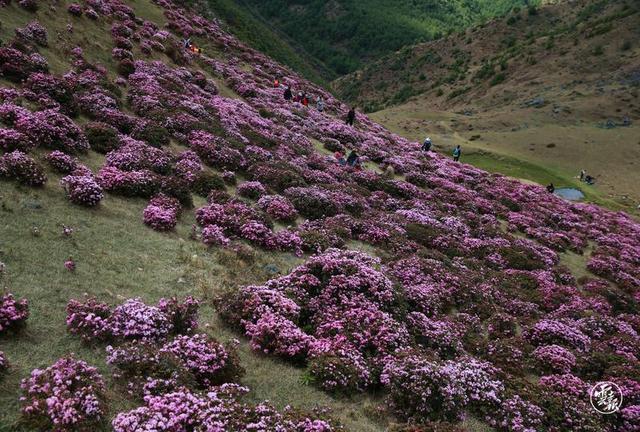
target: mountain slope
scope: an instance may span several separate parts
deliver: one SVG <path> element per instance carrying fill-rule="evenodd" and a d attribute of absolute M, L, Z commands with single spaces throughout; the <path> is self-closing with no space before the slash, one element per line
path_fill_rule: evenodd
<path fill-rule="evenodd" d="M 341 75 L 359 68 L 364 62 L 374 59 L 412 43 L 431 39 L 449 31 L 467 27 L 508 11 L 512 8 L 526 4 L 529 0 L 475 0 L 471 1 L 415 0 L 388 1 L 376 0 L 289 1 L 279 0 L 237 0 L 238 5 L 246 5 L 266 22 L 282 31 L 330 69 L 334 75 Z"/>
<path fill-rule="evenodd" d="M 439 40 L 401 49 L 351 75 L 335 80 L 334 87 L 339 95 L 372 111 L 404 102 L 410 97 L 423 94 L 431 99 L 435 106 L 444 109 L 455 108 L 470 100 L 495 103 L 492 92 L 519 86 L 541 86 L 544 81 L 565 84 L 575 78 L 593 83 L 614 73 L 621 81 L 637 67 L 639 7 L 638 2 L 590 0 L 583 0 L 536 9 L 534 14 L 526 10 L 515 12 L 486 24 Z"/>
<path fill-rule="evenodd" d="M 522 11 L 443 39 L 406 48 L 335 82 L 333 87 L 339 95 L 368 111 L 380 111 L 373 116 L 396 131 L 414 139 L 424 139 L 424 134 L 435 134 L 446 151 L 455 144 L 509 160 L 515 158 L 536 165 L 535 171 L 556 170 L 568 181 L 584 168 L 599 178 L 597 190 L 635 207 L 640 199 L 640 178 L 634 161 L 640 156 L 638 141 L 640 113 L 639 85 L 640 57 L 640 7 L 637 2 L 613 1 L 578 1 L 542 7 L 534 14 Z M 487 167 L 511 169 L 492 156 L 489 161 L 478 161 Z"/>
<path fill-rule="evenodd" d="M 419 143 L 403 138 L 358 112 L 353 126 L 344 124 L 349 107 L 329 93 L 230 35 L 222 26 L 168 0 L 69 0 L 0 2 L 0 393 L 0 431 L 240 431 L 327 432 L 428 431 L 509 432 L 515 430 L 612 432 L 638 429 L 640 325 L 640 223 L 630 215 L 587 203 L 572 203 L 550 193 L 542 186 L 492 174 L 452 158 L 421 151 Z M 607 416 L 595 416 L 588 401 L 589 388 L 602 381 L 615 382 L 625 394 L 620 410 Z M 272 81 L 277 75 L 288 85 L 325 99 L 324 111 L 285 100 Z M 346 165 L 336 153 L 352 150 L 361 156 Z M 189 36 L 195 47 L 182 44 Z"/>

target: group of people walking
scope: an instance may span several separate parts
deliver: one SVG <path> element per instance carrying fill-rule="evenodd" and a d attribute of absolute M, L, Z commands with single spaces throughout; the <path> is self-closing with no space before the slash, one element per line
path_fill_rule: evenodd
<path fill-rule="evenodd" d="M 303 106 L 307 107 L 310 105 L 311 101 L 310 97 L 304 92 L 298 92 L 295 96 L 291 86 L 286 86 L 283 96 L 286 101 L 292 101 L 297 103 L 301 103 Z M 317 96 L 315 102 L 316 108 L 319 112 L 323 112 L 325 107 L 324 101 L 321 96 Z M 281 84 L 277 78 L 274 82 L 274 87 L 278 88 Z"/>
<path fill-rule="evenodd" d="M 290 101 L 301 104 L 307 108 L 312 103 L 312 98 L 308 96 L 306 92 L 299 91 L 299 92 L 295 94 L 290 85 L 287 85 L 284 91 L 283 96 L 286 101 Z M 356 112 L 355 107 L 351 107 L 346 116 L 345 124 L 353 126 L 356 119 Z M 323 112 L 325 109 L 325 103 L 322 97 L 318 95 L 315 100 L 315 104 L 316 108 L 319 112 Z M 282 84 L 278 78 L 274 79 L 274 87 L 279 88 Z"/>

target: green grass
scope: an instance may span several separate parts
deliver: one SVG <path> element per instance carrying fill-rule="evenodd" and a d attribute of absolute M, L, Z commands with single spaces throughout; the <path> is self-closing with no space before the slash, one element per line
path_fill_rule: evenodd
<path fill-rule="evenodd" d="M 194 222 L 193 211 L 186 211 L 174 233 L 162 234 L 143 226 L 141 213 L 147 201 L 136 199 L 126 199 L 108 195 L 97 209 L 87 209 L 69 204 L 58 182 L 59 177 L 49 172 L 49 181 L 43 189 L 26 188 L 6 181 L 0 182 L 0 258 L 7 266 L 7 272 L 0 284 L 19 297 L 29 298 L 31 315 L 24 330 L 17 334 L 0 337 L 0 350 L 4 351 L 11 365 L 8 375 L 0 381 L 0 431 L 25 431 L 30 429 L 21 424 L 19 412 L 20 380 L 28 376 L 32 369 L 49 365 L 62 356 L 72 353 L 98 367 L 108 381 L 109 415 L 135 406 L 110 380 L 103 346 L 90 347 L 65 331 L 65 306 L 69 299 L 89 295 L 113 304 L 120 303 L 123 299 L 137 296 L 154 303 L 161 297 L 193 295 L 204 299 L 201 315 L 201 329 L 223 341 L 238 337 L 241 362 L 247 373 L 242 382 L 253 390 L 248 397 L 255 401 L 269 400 L 280 408 L 289 405 L 310 409 L 320 405 L 329 407 L 337 418 L 354 431 L 375 431 L 384 429 L 367 416 L 377 401 L 367 395 L 351 399 L 336 399 L 302 382 L 304 370 L 252 352 L 244 338 L 226 329 L 211 306 L 210 299 L 224 290 L 247 284 L 263 282 L 273 276 L 265 267 L 274 264 L 283 274 L 302 261 L 290 254 L 270 254 L 259 252 L 252 262 L 244 262 L 231 252 L 217 249 L 209 250 L 199 242 L 189 239 L 190 227 Z M 67 272 L 62 263 L 70 256 L 77 262 L 76 273 Z M 76 232 L 68 239 L 62 236 L 62 225 L 72 226 Z M 98 164 L 101 157 L 94 154 L 86 161 L 90 165 Z M 40 236 L 31 234 L 34 227 L 39 228 Z M 106 424 L 101 430 L 109 430 Z"/>
<path fill-rule="evenodd" d="M 552 182 L 556 188 L 561 188 L 566 187 L 579 189 L 585 194 L 585 201 L 594 203 L 608 208 L 614 210 L 628 210 L 628 206 L 608 198 L 594 186 L 590 186 L 581 182 L 576 178 L 566 173 L 519 159 L 513 157 L 498 155 L 492 153 L 479 151 L 463 154 L 462 162 L 468 163 L 486 171 L 494 173 L 498 173 L 515 178 L 528 180 L 543 185 L 547 185 Z"/>

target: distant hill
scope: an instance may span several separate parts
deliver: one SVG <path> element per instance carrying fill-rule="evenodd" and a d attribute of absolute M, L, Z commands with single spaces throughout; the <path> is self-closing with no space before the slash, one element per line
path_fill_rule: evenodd
<path fill-rule="evenodd" d="M 269 35 L 261 29 L 266 26 L 271 32 L 276 31 L 285 35 L 312 57 L 325 65 L 327 69 L 319 72 L 332 78 L 354 71 L 365 63 L 395 51 L 406 45 L 437 38 L 451 31 L 457 31 L 505 13 L 513 8 L 529 4 L 537 4 L 540 0 L 397 0 L 392 2 L 380 0 L 297 0 L 293 1 L 277 0 L 210 0 L 208 5 L 223 17 L 231 17 L 232 31 L 236 28 L 237 35 L 262 50 L 264 44 L 271 44 Z M 265 49 L 267 53 L 283 61 L 287 61 L 272 50 Z M 250 21 L 258 23 L 255 31 L 244 25 Z M 246 10 L 252 11 L 252 18 L 247 15 Z M 238 23 L 240 16 L 245 23 Z M 235 24 L 241 24 L 239 32 Z M 250 37 L 252 32 L 259 37 Z M 314 62 L 307 57 L 306 61 Z M 297 66 L 288 62 L 293 67 Z"/>
<path fill-rule="evenodd" d="M 541 83 L 566 84 L 578 80 L 587 82 L 610 81 L 616 78 L 624 80 L 625 73 L 630 74 L 639 63 L 637 53 L 640 37 L 640 3 L 632 1 L 578 0 L 539 8 L 517 9 L 505 16 L 438 40 L 406 47 L 367 65 L 358 71 L 335 81 L 333 88 L 343 98 L 373 111 L 403 103 L 410 98 L 418 96 L 429 98 L 431 104 L 443 110 L 483 100 L 493 108 L 497 104 L 511 104 L 514 98 L 538 92 Z M 506 99 L 494 100 L 495 94 L 507 88 L 513 93 Z"/>
<path fill-rule="evenodd" d="M 598 188 L 610 198 L 625 202 L 638 202 L 640 198 L 640 173 L 636 165 L 640 153 L 640 3 L 636 1 L 612 0 L 573 0 L 531 9 L 522 9 L 479 26 L 433 41 L 406 47 L 333 82 L 333 89 L 339 96 L 371 114 L 374 119 L 407 138 L 421 140 L 428 134 L 437 142 L 437 149 L 449 153 L 454 145 L 462 144 L 468 160 L 487 169 L 537 181 L 549 181 L 548 170 L 560 175 L 562 184 L 584 169 L 598 177 Z"/>

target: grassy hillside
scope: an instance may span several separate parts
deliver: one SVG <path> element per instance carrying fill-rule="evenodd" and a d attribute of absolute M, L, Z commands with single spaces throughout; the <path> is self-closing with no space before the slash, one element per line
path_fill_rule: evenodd
<path fill-rule="evenodd" d="M 421 95 L 430 99 L 434 107 L 454 111 L 470 101 L 482 103 L 487 106 L 506 105 L 523 98 L 522 92 L 515 92 L 507 97 L 499 97 L 495 94 L 504 89 L 514 90 L 520 87 L 533 87 L 535 93 L 548 82 L 566 86 L 577 81 L 595 83 L 602 79 L 604 86 L 617 80 L 605 79 L 618 71 L 619 81 L 625 81 L 625 76 L 630 76 L 638 63 L 639 6 L 637 2 L 625 1 L 582 0 L 537 8 L 517 9 L 505 16 L 435 41 L 406 47 L 379 60 L 366 65 L 361 70 L 335 81 L 334 88 L 341 97 L 365 107 L 368 112 L 406 102 L 409 98 Z"/>
<path fill-rule="evenodd" d="M 0 281 L 0 432 L 185 430 L 366 432 L 389 431 L 507 432 L 520 427 L 543 432 L 616 430 L 637 428 L 640 327 L 639 223 L 624 212 L 612 212 L 590 203 L 606 203 L 599 194 L 588 194 L 587 203 L 570 203 L 537 185 L 492 174 L 460 161 L 421 152 L 417 142 L 405 139 L 358 112 L 353 126 L 344 124 L 348 106 L 315 84 L 237 40 L 217 24 L 166 0 L 21 1 L 0 4 Z M 614 381 L 625 389 L 624 410 L 606 417 L 592 414 L 585 390 L 598 381 Z M 324 99 L 324 110 L 284 100 L 281 88 L 273 88 L 273 76 Z M 460 139 L 468 114 L 446 114 L 437 119 L 442 135 Z M 158 299 L 172 297 L 200 302 L 198 317 L 177 299 L 170 308 Z M 356 150 L 362 164 L 344 165 L 334 153 Z M 403 104 L 405 122 L 423 121 Z M 552 169 L 538 174 L 540 183 L 558 175 Z M 188 35 L 201 51 L 182 45 Z M 406 123 L 388 122 L 405 133 Z M 509 174 L 521 177 L 518 165 Z"/>
<path fill-rule="evenodd" d="M 249 261 L 238 260 L 234 255 L 223 250 L 210 250 L 189 238 L 193 215 L 187 215 L 170 235 L 157 233 L 149 229 L 141 229 L 140 215 L 147 202 L 109 196 L 98 210 L 69 206 L 62 191 L 56 184 L 59 176 L 49 172 L 51 186 L 35 191 L 3 182 L 0 191 L 0 260 L 8 266 L 6 274 L 0 276 L 0 286 L 32 301 L 27 329 L 18 337 L 4 336 L 0 340 L 0 348 L 11 362 L 10 374 L 0 380 L 0 431 L 23 431 L 34 430 L 21 423 L 18 396 L 20 380 L 25 377 L 35 368 L 48 366 L 61 356 L 74 353 L 99 369 L 106 376 L 110 375 L 102 345 L 88 346 L 67 332 L 65 326 L 65 307 L 69 298 L 95 297 L 116 304 L 129 297 L 141 297 L 151 303 L 162 297 L 193 295 L 204 300 L 200 318 L 206 332 L 222 341 L 229 341 L 239 336 L 223 327 L 210 305 L 210 299 L 227 289 L 242 284 L 262 283 L 272 277 L 271 267 L 285 273 L 301 261 L 290 255 L 263 254 Z M 321 405 L 330 407 L 351 431 L 377 431 L 382 429 L 366 417 L 364 408 L 375 403 L 367 398 L 338 401 L 307 385 L 301 370 L 281 362 L 270 360 L 253 352 L 246 341 L 242 341 L 239 352 L 241 361 L 248 373 L 243 382 L 252 389 L 250 397 L 257 401 L 268 399 L 280 408 L 290 404 L 309 409 Z M 108 396 L 112 402 L 110 415 L 137 406 L 134 401 L 118 395 L 119 389 L 110 383 Z M 74 273 L 67 272 L 62 263 L 71 256 L 78 265 Z M 69 238 L 62 235 L 62 226 L 72 227 L 74 232 Z M 84 162 L 101 164 L 99 157 Z M 106 426 L 98 430 L 111 430 Z"/>
<path fill-rule="evenodd" d="M 505 13 L 511 9 L 529 2 L 528 0 L 475 0 L 471 1 L 413 0 L 390 1 L 374 0 L 313 1 L 255 0 L 235 0 L 238 5 L 246 5 L 267 24 L 282 31 L 330 69 L 334 75 L 341 75 L 358 69 L 366 62 L 397 50 L 406 45 L 437 38 L 450 31 L 456 31 Z M 217 8 L 226 2 L 211 1 L 212 6 Z"/>
<path fill-rule="evenodd" d="M 550 169 L 561 173 L 567 184 L 583 168 L 600 179 L 593 191 L 634 208 L 640 201 L 640 179 L 635 161 L 640 154 L 639 135 L 640 103 L 637 71 L 640 67 L 640 8 L 637 2 L 589 0 L 548 6 L 529 11 L 524 9 L 488 23 L 439 40 L 406 48 L 335 82 L 334 87 L 337 93 L 368 111 L 377 111 L 374 117 L 395 131 L 412 139 L 421 140 L 427 135 L 434 135 L 448 154 L 453 144 L 462 144 L 468 151 L 481 152 L 491 158 L 480 165 L 506 173 L 495 160 L 502 158 L 522 161 L 535 167 L 526 178 L 536 181 L 536 173 Z"/>
<path fill-rule="evenodd" d="M 241 335 L 225 327 L 212 307 L 212 298 L 242 284 L 259 284 L 280 273 L 288 272 L 303 261 L 291 253 L 264 252 L 256 250 L 242 259 L 233 251 L 208 247 L 190 237 L 195 220 L 193 210 L 187 210 L 171 233 L 159 233 L 142 226 L 142 212 L 148 200 L 109 194 L 96 210 L 70 204 L 59 182 L 62 175 L 46 167 L 47 184 L 40 188 L 30 188 L 0 178 L 0 294 L 7 292 L 29 299 L 30 313 L 27 326 L 17 334 L 0 334 L 0 348 L 10 365 L 7 372 L 0 370 L 0 431 L 43 431 L 24 421 L 20 414 L 20 383 L 32 370 L 49 366 L 59 358 L 72 353 L 96 367 L 107 378 L 111 369 L 105 363 L 105 345 L 87 344 L 67 332 L 65 307 L 69 299 L 95 297 L 112 304 L 121 303 L 125 298 L 140 297 L 150 304 L 163 297 L 192 295 L 202 300 L 200 311 L 201 330 L 223 342 L 237 340 Z M 97 20 L 72 17 L 65 8 L 72 3 L 63 1 L 50 8 L 40 4 L 37 13 L 26 11 L 15 2 L 0 8 L 0 39 L 9 42 L 15 37 L 15 30 L 36 20 L 47 29 L 49 46 L 31 47 L 46 58 L 51 73 L 59 76 L 73 69 L 72 47 L 83 47 L 85 61 L 105 67 L 107 84 L 118 77 L 111 51 L 114 46 L 109 30 L 116 20 L 102 16 Z M 383 428 L 366 413 L 376 402 L 374 398 L 362 396 L 346 399 L 335 399 L 308 384 L 303 370 L 278 360 L 269 359 L 252 350 L 242 337 L 238 349 L 241 364 L 247 371 L 242 383 L 252 389 L 248 399 L 256 402 L 268 400 L 280 409 L 290 405 L 309 410 L 324 406 L 350 430 L 368 432 L 379 431 Z M 140 402 L 127 397 L 113 380 L 107 379 L 108 420 L 121 411 L 135 408 Z M 148 0 L 127 1 L 137 17 L 162 26 L 168 23 L 162 8 Z M 224 78 L 205 69 L 197 60 L 188 66 L 191 71 L 201 70 L 217 82 L 217 90 L 226 97 L 240 99 L 238 94 L 225 85 Z M 91 151 L 79 157 L 80 162 L 95 172 L 105 163 L 105 155 Z M 195 41 L 213 58 L 232 57 L 210 41 L 195 37 Z M 176 66 L 167 54 L 155 51 L 147 57 L 136 46 L 134 55 Z M 30 155 L 42 166 L 46 166 L 45 151 L 38 149 Z M 0 86 L 3 90 L 21 87 L 0 75 Z M 76 264 L 76 271 L 70 273 L 63 264 L 71 257 Z M 126 98 L 117 99 L 124 112 L 132 112 Z M 80 126 L 90 121 L 85 114 L 73 118 Z M 93 430 L 105 431 L 112 430 L 106 421 Z M 205 205 L 207 201 L 194 195 L 194 206 Z M 185 147 L 172 142 L 171 151 L 183 151 Z M 64 226 L 73 229 L 71 236 L 62 235 Z M 234 46 L 234 58 L 241 58 Z M 118 94 L 117 88 L 112 84 L 110 89 Z"/>

